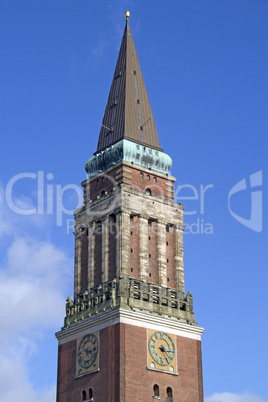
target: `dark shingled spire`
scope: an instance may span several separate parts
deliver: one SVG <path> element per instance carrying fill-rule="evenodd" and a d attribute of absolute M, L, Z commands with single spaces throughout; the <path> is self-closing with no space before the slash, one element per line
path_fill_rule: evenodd
<path fill-rule="evenodd" d="M 159 150 L 161 150 L 157 131 L 139 63 L 129 24 L 127 19 L 121 45 L 112 83 L 102 123 L 96 153 L 123 139 L 127 139 L 140 144 Z"/>

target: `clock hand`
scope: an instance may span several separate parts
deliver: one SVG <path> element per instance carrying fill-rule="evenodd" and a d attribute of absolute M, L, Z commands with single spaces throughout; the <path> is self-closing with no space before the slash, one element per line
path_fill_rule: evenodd
<path fill-rule="evenodd" d="M 85 349 L 84 349 L 87 355 L 88 355 L 93 351 L 89 348 Z"/>
<path fill-rule="evenodd" d="M 163 345 L 162 344 L 159 348 L 162 352 L 166 352 L 167 350 L 167 348 Z"/>

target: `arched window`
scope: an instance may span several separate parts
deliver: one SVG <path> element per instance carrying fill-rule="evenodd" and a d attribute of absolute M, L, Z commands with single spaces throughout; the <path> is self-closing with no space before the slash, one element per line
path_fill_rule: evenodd
<path fill-rule="evenodd" d="M 160 395 L 159 391 L 159 387 L 156 383 L 153 387 L 153 396 L 159 396 Z"/>
<path fill-rule="evenodd" d="M 87 400 L 86 396 L 86 392 L 84 389 L 82 392 L 82 399 L 80 400 L 85 401 Z"/>
<path fill-rule="evenodd" d="M 146 195 L 151 195 L 151 191 L 148 187 L 146 190 Z"/>
<path fill-rule="evenodd" d="M 92 400 L 93 402 L 93 390 L 91 387 L 89 390 L 89 400 Z"/>
<path fill-rule="evenodd" d="M 167 401 L 172 401 L 173 396 L 173 392 L 171 387 L 167 387 Z"/>

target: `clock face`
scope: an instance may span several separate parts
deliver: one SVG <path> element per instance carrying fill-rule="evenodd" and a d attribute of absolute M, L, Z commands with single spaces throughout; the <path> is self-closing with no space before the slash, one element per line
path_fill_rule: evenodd
<path fill-rule="evenodd" d="M 175 348 L 174 343 L 170 336 L 164 332 L 160 331 L 155 331 L 151 336 L 149 340 L 149 351 L 152 358 L 158 365 L 163 366 L 167 366 L 174 360 L 175 354 Z"/>
<path fill-rule="evenodd" d="M 81 340 L 79 344 L 77 356 L 79 365 L 83 368 L 87 369 L 92 366 L 92 365 L 95 361 L 97 357 L 98 351 L 98 342 L 97 337 L 93 334 L 89 334 L 84 336 Z"/>

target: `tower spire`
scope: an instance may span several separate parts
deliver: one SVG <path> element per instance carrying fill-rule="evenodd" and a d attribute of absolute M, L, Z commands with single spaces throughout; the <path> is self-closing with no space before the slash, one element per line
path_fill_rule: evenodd
<path fill-rule="evenodd" d="M 120 49 L 105 111 L 103 118 L 96 152 L 101 151 L 124 138 L 134 142 L 157 150 L 161 150 L 157 131 L 141 70 L 129 24 L 129 20 L 130 12 L 125 12 L 126 22 Z"/>

